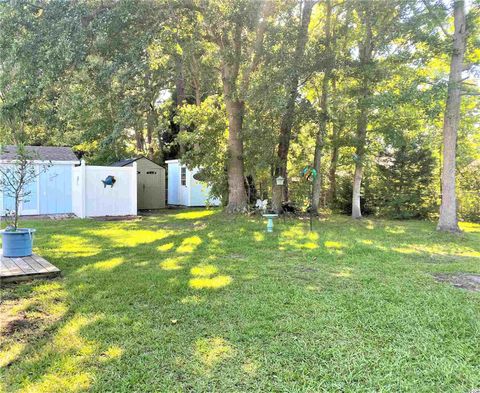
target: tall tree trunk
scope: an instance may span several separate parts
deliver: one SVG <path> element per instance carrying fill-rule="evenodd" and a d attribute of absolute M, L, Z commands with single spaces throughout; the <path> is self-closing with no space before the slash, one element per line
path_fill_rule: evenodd
<path fill-rule="evenodd" d="M 329 72 L 325 72 L 324 78 L 322 84 L 321 112 L 319 120 L 318 130 L 316 138 L 313 167 L 317 172 L 317 177 L 313 179 L 311 207 L 314 213 L 318 213 L 319 206 L 322 187 L 322 182 L 321 166 L 324 143 L 328 119 L 327 105 L 328 96 Z"/>
<path fill-rule="evenodd" d="M 148 157 L 150 160 L 154 160 L 154 159 L 153 136 L 156 123 L 156 115 L 155 110 L 153 104 L 150 104 L 149 107 L 147 114 L 147 141 Z"/>
<path fill-rule="evenodd" d="M 139 126 L 140 129 L 135 128 L 135 133 L 136 149 L 141 152 L 144 152 L 145 150 L 145 142 L 144 138 L 143 131 Z"/>
<path fill-rule="evenodd" d="M 304 0 L 303 5 L 302 18 L 297 37 L 297 41 L 292 62 L 291 78 L 287 82 L 287 88 L 288 94 L 287 103 L 280 122 L 280 132 L 274 174 L 272 190 L 272 208 L 279 213 L 282 209 L 282 202 L 288 198 L 287 192 L 288 188 L 287 164 L 291 135 L 291 131 L 293 126 L 295 113 L 295 103 L 298 96 L 298 90 L 299 76 L 298 67 L 302 62 L 308 37 L 308 28 L 311 17 L 312 9 L 316 1 L 312 0 Z M 276 178 L 280 176 L 285 179 L 285 186 L 276 186 Z"/>
<path fill-rule="evenodd" d="M 362 20 L 365 26 L 365 34 L 364 41 L 360 42 L 359 47 L 360 68 L 362 73 L 361 83 L 358 102 L 358 115 L 357 120 L 356 143 L 355 171 L 354 172 L 352 198 L 352 218 L 362 218 L 361 209 L 361 188 L 363 176 L 364 164 L 366 145 L 366 137 L 368 122 L 368 100 L 371 94 L 369 87 L 369 74 L 371 71 L 369 68 L 372 58 L 373 51 L 372 28 L 370 19 L 371 17 L 364 9 Z"/>
<path fill-rule="evenodd" d="M 227 32 L 223 31 L 221 39 L 217 42 L 222 52 L 230 54 L 222 58 L 221 75 L 225 103 L 228 120 L 228 127 L 229 131 L 227 144 L 228 148 L 227 174 L 228 178 L 228 203 L 225 210 L 229 213 L 241 213 L 246 211 L 248 207 L 248 200 L 245 186 L 243 140 L 242 132 L 245 103 L 242 98 L 248 90 L 251 75 L 259 65 L 263 50 L 263 44 L 268 18 L 274 10 L 274 1 L 264 1 L 262 9 L 262 14 L 257 25 L 255 41 L 250 51 L 243 52 L 242 31 L 245 27 L 241 19 L 236 19 L 231 41 Z M 245 56 L 250 62 L 247 67 L 243 69 L 242 78 L 240 75 L 242 60 Z"/>
<path fill-rule="evenodd" d="M 337 104 L 337 119 L 332 122 L 332 133 L 331 142 L 332 146 L 331 153 L 328 176 L 329 180 L 329 187 L 326 198 L 326 202 L 331 208 L 332 203 L 336 200 L 336 174 L 338 162 L 340 147 L 340 138 L 344 125 L 345 121 L 339 113 L 339 109 Z M 336 77 L 332 77 L 332 93 L 335 94 L 337 89 Z"/>
<path fill-rule="evenodd" d="M 328 104 L 329 86 L 334 63 L 333 54 L 331 50 L 331 18 L 332 8 L 330 0 L 326 0 L 325 41 L 327 63 L 322 82 L 320 109 L 321 113 L 320 114 L 317 134 L 316 139 L 313 168 L 317 171 L 317 176 L 313 181 L 313 185 L 311 207 L 314 213 L 318 213 L 322 188 L 322 183 L 321 166 L 324 143 L 324 139 L 327 132 L 328 112 Z"/>
<path fill-rule="evenodd" d="M 146 144 L 147 155 L 150 160 L 154 159 L 153 137 L 155 126 L 157 121 L 156 116 L 154 104 L 155 96 L 155 92 L 152 92 L 152 73 L 149 71 L 144 74 L 144 89 L 145 105 L 146 127 Z"/>
<path fill-rule="evenodd" d="M 185 101 L 185 83 L 183 61 L 182 56 L 178 53 L 175 57 L 175 86 L 176 98 L 175 102 L 176 112 L 178 113 L 180 109 L 183 105 Z M 181 143 L 179 147 L 179 151 L 180 159 L 184 155 L 185 151 L 185 146 Z M 178 132 L 182 131 L 181 125 L 177 125 L 178 127 Z"/>
<path fill-rule="evenodd" d="M 165 155 L 163 138 L 162 131 L 160 128 L 157 128 L 158 149 L 158 157 L 157 162 L 161 165 L 163 165 L 165 160 Z"/>
<path fill-rule="evenodd" d="M 458 128 L 460 119 L 461 91 L 462 72 L 465 50 L 466 28 L 465 5 L 463 0 L 458 0 L 454 2 L 454 30 L 447 100 L 444 118 L 443 135 L 443 151 L 442 186 L 442 198 L 440 210 L 440 215 L 437 229 L 442 231 L 455 232 L 459 231 L 457 216 L 456 185 L 456 149 Z"/>
<path fill-rule="evenodd" d="M 289 147 L 290 145 L 291 131 L 293 123 L 293 118 L 295 106 L 296 91 L 297 87 L 295 87 L 295 93 L 290 93 L 284 114 L 281 119 L 280 130 L 280 134 L 277 152 L 277 162 L 274 168 L 272 188 L 272 207 L 274 211 L 281 212 L 282 210 L 282 202 L 288 198 L 286 189 L 287 181 L 287 164 Z M 275 179 L 280 176 L 284 179 L 284 185 L 277 185 Z"/>
<path fill-rule="evenodd" d="M 243 150 L 242 131 L 243 121 L 244 103 L 238 100 L 227 99 L 225 100 L 228 117 L 229 132 L 228 139 L 228 149 L 229 153 L 227 170 L 229 191 L 227 210 L 230 213 L 237 213 L 246 211 L 247 207 L 247 195 L 244 182 L 244 169 Z"/>
<path fill-rule="evenodd" d="M 339 154 L 339 138 L 343 125 L 337 121 L 333 123 L 332 142 L 332 148 L 329 169 L 329 188 L 327 194 L 327 203 L 332 204 L 336 199 L 336 174 L 338 162 Z"/>
<path fill-rule="evenodd" d="M 192 82 L 194 90 L 195 96 L 195 104 L 200 107 L 202 99 L 201 86 L 198 75 L 194 75 L 193 77 L 192 75 Z"/>
<path fill-rule="evenodd" d="M 368 122 L 368 115 L 365 101 L 368 96 L 368 89 L 363 89 L 361 96 L 359 107 L 359 112 L 357 120 L 357 126 L 355 163 L 355 167 L 353 183 L 352 200 L 352 218 L 362 218 L 361 209 L 361 187 L 363 176 L 364 161 L 365 157 L 366 134 Z"/>
<path fill-rule="evenodd" d="M 243 144 L 242 133 L 244 109 L 244 102 L 238 98 L 238 94 L 236 90 L 236 84 L 238 76 L 239 64 L 240 59 L 238 57 L 233 65 L 225 62 L 222 65 L 222 80 L 225 103 L 228 120 L 228 139 L 227 143 L 228 149 L 227 176 L 228 174 L 228 204 L 225 210 L 229 213 L 241 213 L 246 211 L 248 206 L 247 194 L 245 189 L 244 170 Z M 235 42 L 239 46 L 241 41 Z M 237 35 L 238 40 L 240 39 L 239 33 Z"/>

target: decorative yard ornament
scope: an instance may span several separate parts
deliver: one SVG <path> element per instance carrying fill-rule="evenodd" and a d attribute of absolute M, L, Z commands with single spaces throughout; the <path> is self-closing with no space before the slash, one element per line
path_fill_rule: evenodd
<path fill-rule="evenodd" d="M 302 170 L 301 175 L 304 179 L 308 181 L 312 181 L 316 179 L 317 175 L 317 170 L 310 166 L 307 166 Z"/>
<path fill-rule="evenodd" d="M 278 176 L 276 179 L 276 185 L 281 186 L 285 185 L 284 184 L 284 180 L 285 180 L 282 176 Z"/>
<path fill-rule="evenodd" d="M 278 214 L 274 213 L 269 213 L 267 214 L 262 214 L 263 217 L 267 218 L 267 232 L 271 233 L 272 231 L 273 233 L 273 218 L 277 218 L 278 216 Z"/>
<path fill-rule="evenodd" d="M 267 208 L 268 202 L 268 201 L 266 198 L 265 200 L 257 199 L 255 207 L 259 210 L 263 212 L 265 212 Z"/>
<path fill-rule="evenodd" d="M 112 189 L 116 181 L 115 177 L 111 175 L 108 175 L 105 180 L 101 180 L 104 185 L 104 187 L 105 189 L 107 185 L 111 186 Z"/>
<path fill-rule="evenodd" d="M 311 201 L 308 211 L 309 209 L 310 223 L 310 231 L 314 230 L 313 229 L 313 208 L 312 210 L 313 202 L 313 183 L 316 178 L 318 174 L 316 169 L 309 165 L 302 170 L 301 175 L 303 179 L 311 183 Z"/>
<path fill-rule="evenodd" d="M 199 171 L 192 176 L 195 180 L 202 182 L 207 182 L 208 178 L 207 175 L 204 170 L 200 169 Z"/>

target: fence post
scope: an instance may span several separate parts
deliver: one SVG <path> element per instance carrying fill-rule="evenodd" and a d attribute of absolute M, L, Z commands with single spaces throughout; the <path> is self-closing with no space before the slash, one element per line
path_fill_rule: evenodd
<path fill-rule="evenodd" d="M 130 204 L 131 215 L 135 215 L 135 217 L 138 213 L 137 202 L 137 162 L 133 162 L 132 167 L 132 169 L 130 179 L 130 200 L 131 206 Z"/>
<path fill-rule="evenodd" d="M 80 187 L 81 201 L 80 205 L 81 207 L 81 211 L 80 218 L 84 218 L 87 216 L 86 205 L 86 174 L 87 176 L 86 169 L 86 165 L 85 160 L 81 159 L 80 174 Z"/>

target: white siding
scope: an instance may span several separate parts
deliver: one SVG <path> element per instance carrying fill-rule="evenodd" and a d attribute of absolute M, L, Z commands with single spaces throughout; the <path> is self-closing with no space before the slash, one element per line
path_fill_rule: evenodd
<path fill-rule="evenodd" d="M 180 204 L 179 196 L 180 178 L 180 167 L 178 161 L 167 161 L 168 167 L 168 188 L 167 203 L 169 204 L 176 205 Z"/>
<path fill-rule="evenodd" d="M 170 160 L 165 162 L 168 164 L 168 198 L 167 203 L 172 205 L 195 206 L 204 206 L 208 204 L 216 206 L 220 205 L 220 200 L 216 198 L 214 199 L 209 199 L 210 191 L 210 187 L 205 183 L 194 180 L 193 175 L 198 172 L 197 168 L 190 170 L 187 167 L 186 174 L 186 186 L 181 185 L 181 168 L 182 166 L 179 160 Z"/>

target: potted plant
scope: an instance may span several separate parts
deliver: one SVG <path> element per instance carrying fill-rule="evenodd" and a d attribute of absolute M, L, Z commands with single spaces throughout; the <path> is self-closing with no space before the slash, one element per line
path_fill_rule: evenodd
<path fill-rule="evenodd" d="M 30 228 L 19 228 L 18 223 L 20 206 L 22 202 L 29 202 L 28 196 L 32 193 L 26 188 L 29 184 L 33 183 L 40 174 L 48 168 L 48 165 L 39 165 L 38 172 L 33 161 L 34 159 L 29 153 L 23 144 L 18 144 L 16 151 L 16 158 L 8 163 L 4 163 L 0 165 L 0 192 L 3 192 L 3 197 L 12 198 L 14 202 L 14 209 L 6 211 L 5 219 L 7 226 L 4 230 L 0 231 L 2 235 L 3 256 L 10 257 L 20 257 L 32 255 L 33 235 L 36 229 Z"/>

